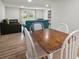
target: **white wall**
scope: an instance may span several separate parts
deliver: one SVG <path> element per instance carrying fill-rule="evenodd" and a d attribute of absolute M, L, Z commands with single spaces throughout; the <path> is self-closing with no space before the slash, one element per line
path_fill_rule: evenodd
<path fill-rule="evenodd" d="M 69 27 L 71 33 L 73 30 L 79 29 L 79 0 L 59 0 L 61 1 L 58 0 L 54 0 L 52 6 L 52 24 L 54 22 L 63 23 L 61 22 L 66 23 L 70 26 Z"/>
<path fill-rule="evenodd" d="M 36 19 L 40 18 L 44 18 L 43 14 L 45 14 L 43 12 L 45 11 L 42 10 L 36 10 Z"/>
<path fill-rule="evenodd" d="M 5 9 L 6 11 L 5 12 L 6 18 L 11 19 L 19 19 L 19 14 L 20 16 L 19 12 L 20 14 L 20 9 L 15 7 L 6 7 Z"/>
<path fill-rule="evenodd" d="M 5 7 L 1 0 L 0 1 L 0 20 L 1 22 L 3 18 L 4 20 L 5 16 Z"/>

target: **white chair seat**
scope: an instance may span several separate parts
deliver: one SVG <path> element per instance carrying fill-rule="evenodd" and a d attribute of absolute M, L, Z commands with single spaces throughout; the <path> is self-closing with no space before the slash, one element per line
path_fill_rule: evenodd
<path fill-rule="evenodd" d="M 44 57 L 48 55 L 40 46 L 36 44 L 35 47 L 36 51 L 38 54 L 38 58 L 40 58 Z"/>
<path fill-rule="evenodd" d="M 39 45 L 35 45 L 35 47 L 38 57 L 38 59 L 46 58 L 48 55 Z M 27 57 L 27 56 L 26 55 L 26 57 Z"/>

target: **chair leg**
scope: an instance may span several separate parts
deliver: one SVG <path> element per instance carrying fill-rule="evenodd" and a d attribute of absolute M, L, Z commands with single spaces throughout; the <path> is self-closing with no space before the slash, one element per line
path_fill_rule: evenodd
<path fill-rule="evenodd" d="M 52 53 L 48 55 L 48 59 L 53 59 L 53 53 Z"/>

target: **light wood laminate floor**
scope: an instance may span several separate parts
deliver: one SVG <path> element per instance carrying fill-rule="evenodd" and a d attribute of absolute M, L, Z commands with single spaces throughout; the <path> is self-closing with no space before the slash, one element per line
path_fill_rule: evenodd
<path fill-rule="evenodd" d="M 23 37 L 21 34 L 22 33 L 16 33 L 12 34 L 4 35 L 1 36 L 0 34 L 0 59 L 26 59 L 26 58 L 25 54 L 26 50 Z M 54 53 L 54 58 L 52 59 L 60 59 L 59 56 L 61 54 L 57 53 L 55 55 Z"/>
<path fill-rule="evenodd" d="M 25 51 L 26 51 L 23 38 L 21 34 L 22 33 L 14 33 L 16 34 L 12 34 L 4 35 L 0 36 L 0 59 L 26 59 L 25 55 Z"/>

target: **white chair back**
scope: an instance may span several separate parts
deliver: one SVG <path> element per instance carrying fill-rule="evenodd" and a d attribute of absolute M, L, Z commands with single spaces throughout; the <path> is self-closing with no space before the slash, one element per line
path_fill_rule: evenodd
<path fill-rule="evenodd" d="M 79 30 L 75 30 L 77 31 L 72 32 L 65 40 L 62 46 L 61 51 L 61 59 L 76 59 L 77 57 L 78 48 L 79 38 Z"/>
<path fill-rule="evenodd" d="M 69 33 L 69 29 L 67 24 L 61 23 L 57 24 L 59 23 L 54 23 L 56 24 L 51 24 L 50 28 L 51 26 L 51 29 L 54 29 L 60 31 L 67 33 Z"/>
<path fill-rule="evenodd" d="M 42 23 L 36 22 L 37 23 L 33 23 L 30 28 L 30 31 L 35 30 L 33 31 L 44 29 L 44 25 Z"/>
<path fill-rule="evenodd" d="M 37 56 L 37 54 L 35 48 L 34 43 L 30 35 L 30 34 L 26 28 L 24 28 L 24 32 L 25 36 L 24 34 L 25 38 L 25 41 L 27 50 L 26 53 L 27 59 L 38 59 Z"/>

